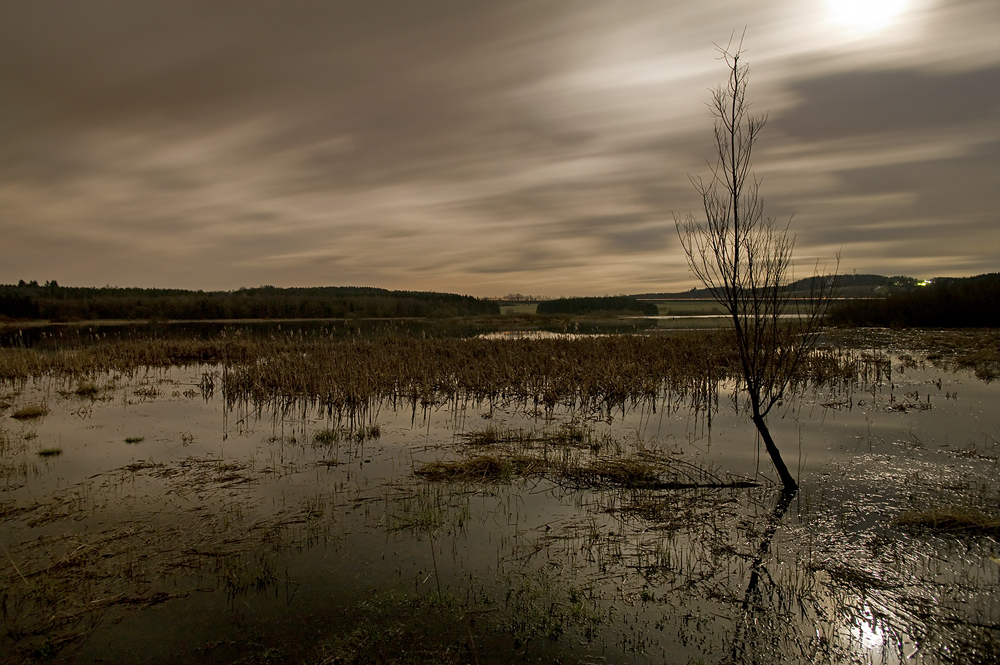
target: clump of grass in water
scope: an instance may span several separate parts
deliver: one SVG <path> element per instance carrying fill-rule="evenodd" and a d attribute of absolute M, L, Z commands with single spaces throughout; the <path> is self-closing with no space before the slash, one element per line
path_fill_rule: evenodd
<path fill-rule="evenodd" d="M 360 427 L 355 430 L 348 428 L 329 428 L 315 432 L 312 437 L 313 446 L 331 445 L 342 442 L 351 441 L 362 443 L 369 440 L 378 440 L 381 436 L 381 427 L 377 424 L 373 424 L 369 426 Z"/>
<path fill-rule="evenodd" d="M 524 445 L 528 446 L 539 443 L 575 447 L 589 447 L 595 452 L 608 443 L 607 437 L 596 437 L 591 430 L 585 429 L 574 423 L 563 424 L 555 433 L 542 432 L 538 433 L 519 428 L 513 428 L 491 425 L 483 429 L 466 432 L 460 435 L 468 445 L 486 447 L 505 445 Z"/>
<path fill-rule="evenodd" d="M 638 488 L 654 488 L 662 483 L 660 476 L 660 469 L 648 462 L 632 459 L 600 460 L 592 464 L 566 468 L 562 473 L 566 478 L 582 486 L 608 486 Z"/>
<path fill-rule="evenodd" d="M 312 441 L 314 445 L 329 445 L 344 441 L 344 431 L 340 429 L 331 428 L 319 431 L 313 434 Z"/>
<path fill-rule="evenodd" d="M 520 573 L 505 580 L 507 591 L 504 601 L 509 615 L 502 619 L 505 630 L 514 636 L 516 648 L 524 645 L 536 638 L 542 637 L 548 640 L 558 640 L 570 627 L 579 630 L 587 641 L 593 639 L 596 629 L 605 619 L 604 614 L 586 591 L 566 586 L 545 573 Z"/>
<path fill-rule="evenodd" d="M 126 437 L 123 441 L 127 444 L 136 444 L 140 443 L 144 441 L 145 437 Z"/>
<path fill-rule="evenodd" d="M 48 407 L 44 404 L 28 404 L 16 409 L 11 415 L 12 418 L 20 420 L 25 420 L 41 418 L 49 413 Z"/>
<path fill-rule="evenodd" d="M 414 473 L 434 481 L 492 481 L 509 480 L 515 476 L 520 477 L 543 475 L 552 465 L 541 459 L 526 456 L 512 455 L 483 455 L 469 459 L 449 462 L 439 461 L 429 463 L 415 469 Z"/>
<path fill-rule="evenodd" d="M 77 386 L 74 392 L 77 396 L 93 398 L 99 393 L 99 387 L 92 381 L 81 381 Z"/>
<path fill-rule="evenodd" d="M 978 535 L 1000 535 L 1000 520 L 974 508 L 955 506 L 946 506 L 940 508 L 921 510 L 909 510 L 902 513 L 893 518 L 892 523 L 897 526 L 912 528 L 921 528 L 947 532 Z"/>
<path fill-rule="evenodd" d="M 464 433 L 460 435 L 469 445 L 485 447 L 497 445 L 503 443 L 523 443 L 533 441 L 531 434 L 521 429 L 501 427 L 491 424 L 485 428 Z"/>
<path fill-rule="evenodd" d="M 416 468 L 413 473 L 433 481 L 508 482 L 515 478 L 546 476 L 563 485 L 575 489 L 623 488 L 628 489 L 687 489 L 700 487 L 729 488 L 757 486 L 757 483 L 738 478 L 720 478 L 706 469 L 678 468 L 679 461 L 655 457 L 578 461 L 554 460 L 517 453 L 500 452 L 454 461 L 435 461 Z"/>

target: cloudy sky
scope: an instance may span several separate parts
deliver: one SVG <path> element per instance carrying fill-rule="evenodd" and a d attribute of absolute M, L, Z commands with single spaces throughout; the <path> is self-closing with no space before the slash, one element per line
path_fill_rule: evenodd
<path fill-rule="evenodd" d="M 770 112 L 754 161 L 769 215 L 793 219 L 798 277 L 841 252 L 843 272 L 959 277 L 1000 270 L 1000 6 L 996 0 L 353 0 L 315 2 L 29 1 L 0 3 L 0 283 L 54 279 L 64 285 L 233 289 L 243 286 L 361 285 L 499 296 L 515 292 L 549 295 L 596 295 L 685 289 L 695 285 L 678 244 L 672 215 L 698 211 L 699 201 L 687 176 L 707 173 L 712 144 L 709 89 L 727 76 L 714 47 L 744 32 L 753 110 Z"/>

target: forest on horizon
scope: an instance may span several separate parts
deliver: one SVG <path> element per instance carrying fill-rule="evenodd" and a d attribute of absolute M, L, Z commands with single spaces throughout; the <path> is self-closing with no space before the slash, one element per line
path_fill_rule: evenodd
<path fill-rule="evenodd" d="M 266 286 L 228 291 L 194 291 L 175 289 L 63 287 L 53 281 L 42 284 L 22 281 L 15 285 L 0 285 L 0 318 L 62 322 L 100 320 L 139 320 L 143 319 L 188 320 L 327 318 L 380 318 L 441 317 L 499 314 L 499 306 L 493 301 L 461 295 L 434 292 L 394 291 L 373 287 L 306 287 L 284 288 Z"/>
<path fill-rule="evenodd" d="M 360 318 L 441 318 L 500 314 L 499 300 L 437 292 L 395 291 L 374 287 L 302 287 L 282 288 L 266 286 L 228 291 L 200 291 L 130 287 L 65 287 L 52 280 L 44 283 L 20 281 L 17 285 L 0 285 L 0 320 L 69 322 L 104 320 L 214 320 Z M 834 303 L 828 314 L 827 323 L 842 326 L 924 327 L 1000 327 L 1000 272 L 962 278 L 941 278 L 925 281 L 903 276 L 859 275 L 839 275 L 834 278 L 841 299 Z M 676 298 L 700 299 L 711 296 L 703 289 L 680 293 L 627 296 L 553 299 L 539 304 L 538 314 L 584 314 L 594 312 L 631 311 L 649 316 L 655 315 L 652 303 L 642 301 Z M 801 279 L 787 286 L 789 293 L 807 295 L 817 280 L 831 280 L 830 276 Z"/>

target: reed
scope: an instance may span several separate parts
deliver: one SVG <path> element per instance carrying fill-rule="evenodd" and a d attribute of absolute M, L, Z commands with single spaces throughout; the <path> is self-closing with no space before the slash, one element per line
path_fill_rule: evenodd
<path fill-rule="evenodd" d="M 655 398 L 666 388 L 685 393 L 727 376 L 735 365 L 727 344 L 710 336 L 648 337 L 620 336 L 570 339 L 426 339 L 411 337 L 325 341 L 321 344 L 303 343 L 290 350 L 277 345 L 258 355 L 252 362 L 232 363 L 222 380 L 228 399 L 261 403 L 277 398 L 308 398 L 340 414 L 369 408 L 382 398 L 409 405 L 427 405 L 455 399 L 468 399 L 493 402 L 520 401 L 546 410 L 561 405 L 612 407 Z"/>
<path fill-rule="evenodd" d="M 368 337 L 336 337 L 321 334 L 252 337 L 236 334 L 210 339 L 139 339 L 95 340 L 70 348 L 43 351 L 24 347 L 0 349 L 0 381 L 18 382 L 42 376 L 76 377 L 82 395 L 93 395 L 94 377 L 104 373 L 131 375 L 142 369 L 180 365 L 207 365 L 201 390 L 223 389 L 228 402 L 261 404 L 306 399 L 338 415 L 356 415 L 387 399 L 394 405 L 426 406 L 454 399 L 496 403 L 518 401 L 547 411 L 559 406 L 607 410 L 656 401 L 660 396 L 689 397 L 705 407 L 716 401 L 720 383 L 737 379 L 739 372 L 729 331 L 692 333 L 574 337 L 547 339 L 427 338 L 399 333 Z M 809 358 L 795 386 L 847 384 L 861 380 L 861 374 L 885 371 L 877 361 L 872 365 L 863 354 L 824 348 Z"/>

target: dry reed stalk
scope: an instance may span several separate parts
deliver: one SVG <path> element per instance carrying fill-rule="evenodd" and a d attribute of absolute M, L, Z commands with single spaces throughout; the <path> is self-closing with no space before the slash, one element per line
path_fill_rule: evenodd
<path fill-rule="evenodd" d="M 0 380 L 19 381 L 44 375 L 92 377 L 103 372 L 131 374 L 143 368 L 195 364 L 221 365 L 221 386 L 229 402 L 279 403 L 305 398 L 340 415 L 357 415 L 384 399 L 416 406 L 461 399 L 496 402 L 519 401 L 549 410 L 561 404 L 607 410 L 655 400 L 666 391 L 677 397 L 693 397 L 697 404 L 709 407 L 717 398 L 720 383 L 739 376 L 729 332 L 719 331 L 694 334 L 601 336 L 554 339 L 429 339 L 401 334 L 376 337 L 295 336 L 260 338 L 233 336 L 207 340 L 136 339 L 101 342 L 48 352 L 22 348 L 0 349 Z M 857 381 L 860 373 L 872 372 L 863 355 L 824 350 L 811 358 L 799 380 L 800 385 Z M 883 371 L 876 361 L 875 374 Z"/>

